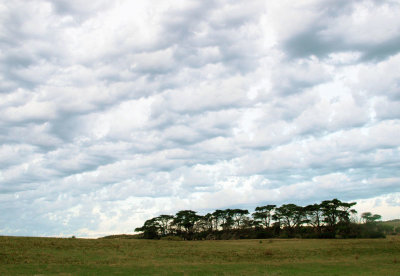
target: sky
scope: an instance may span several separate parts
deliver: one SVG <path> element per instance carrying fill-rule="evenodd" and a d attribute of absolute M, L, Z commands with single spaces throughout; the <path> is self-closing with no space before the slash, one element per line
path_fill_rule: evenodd
<path fill-rule="evenodd" d="M 201 214 L 223 208 L 244 208 L 253 211 L 257 205 L 293 203 L 303 206 L 335 198 L 348 202 L 356 200 L 359 213 L 367 211 L 381 214 L 384 220 L 400 218 L 400 0 L 359 1 L 337 0 L 272 1 L 184 0 L 115 1 L 43 0 L 0 0 L 0 235 L 96 237 L 122 233 L 130 234 L 146 220 L 161 214 L 174 214 L 180 210 L 192 209 Z"/>

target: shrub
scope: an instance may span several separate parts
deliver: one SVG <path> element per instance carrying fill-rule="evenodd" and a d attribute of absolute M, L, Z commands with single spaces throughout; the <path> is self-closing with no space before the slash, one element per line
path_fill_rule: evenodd
<path fill-rule="evenodd" d="M 161 237 L 160 240 L 176 241 L 183 241 L 184 239 L 182 237 L 178 236 L 163 236 L 165 237 Z"/>

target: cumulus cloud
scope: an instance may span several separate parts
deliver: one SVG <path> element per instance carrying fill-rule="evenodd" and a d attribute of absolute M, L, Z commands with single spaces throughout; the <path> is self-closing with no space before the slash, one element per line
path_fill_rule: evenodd
<path fill-rule="evenodd" d="M 162 213 L 172 214 L 181 209 L 192 209 L 203 213 L 218 208 L 241 207 L 251 209 L 260 204 L 308 204 L 336 197 L 360 202 L 359 209 L 382 214 L 385 219 L 398 217 L 400 146 L 397 137 L 400 132 L 399 37 L 398 1 L 250 1 L 150 1 L 139 3 L 129 1 L 97 2 L 31 0 L 0 3 L 0 210 L 0 233 L 8 235 L 95 236 L 131 232 L 148 218 Z"/>
<path fill-rule="evenodd" d="M 285 15 L 287 19 L 293 18 L 296 23 L 293 27 L 288 24 L 284 25 L 281 40 L 284 48 L 289 56 L 294 57 L 304 57 L 314 55 L 319 57 L 323 57 L 335 52 L 361 52 L 361 60 L 381 60 L 391 56 L 399 52 L 398 42 L 399 38 L 398 29 L 400 22 L 392 12 L 393 9 L 398 9 L 400 4 L 396 1 L 362 1 L 358 2 L 340 1 L 310 1 L 308 2 L 284 7 L 280 6 L 278 11 Z M 284 13 L 288 8 L 289 12 Z M 306 15 L 306 19 L 301 18 Z"/>

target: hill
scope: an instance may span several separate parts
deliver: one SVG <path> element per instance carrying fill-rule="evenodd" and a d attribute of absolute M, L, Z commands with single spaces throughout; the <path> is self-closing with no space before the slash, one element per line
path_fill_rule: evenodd
<path fill-rule="evenodd" d="M 378 223 L 379 227 L 383 230 L 385 234 L 400 234 L 400 219 L 393 219 L 395 220 L 383 221 Z"/>

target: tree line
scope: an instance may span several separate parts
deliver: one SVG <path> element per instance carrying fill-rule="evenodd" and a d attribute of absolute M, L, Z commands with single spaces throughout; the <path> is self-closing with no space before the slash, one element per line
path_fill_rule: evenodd
<path fill-rule="evenodd" d="M 176 238 L 188 240 L 199 239 L 225 239 L 258 238 L 352 238 L 364 237 L 368 238 L 383 237 L 384 235 L 375 222 L 380 220 L 382 216 L 368 212 L 361 215 L 362 223 L 357 223 L 351 219 L 358 212 L 353 207 L 357 202 L 343 202 L 337 199 L 323 201 L 318 204 L 313 204 L 302 207 L 295 204 L 284 204 L 280 206 L 273 205 L 257 206 L 251 215 L 247 209 L 232 209 L 216 210 L 205 215 L 200 215 L 191 210 L 182 210 L 173 215 L 161 215 L 147 220 L 142 227 L 135 228 L 135 232 L 140 232 L 140 236 L 147 239 Z"/>

